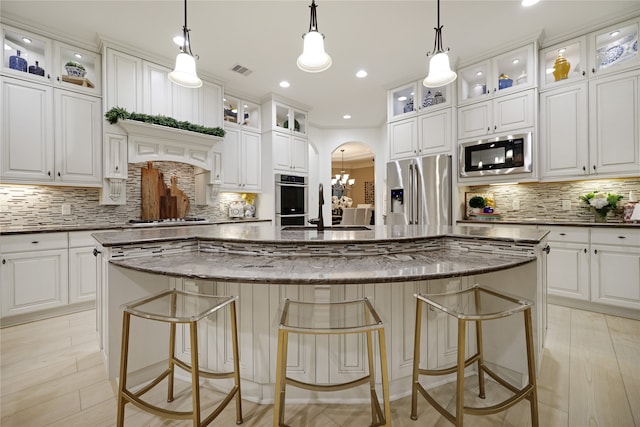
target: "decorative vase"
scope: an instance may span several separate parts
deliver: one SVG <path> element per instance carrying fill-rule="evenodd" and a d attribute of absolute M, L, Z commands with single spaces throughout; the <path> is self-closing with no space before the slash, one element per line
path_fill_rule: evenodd
<path fill-rule="evenodd" d="M 86 74 L 86 70 L 73 66 L 65 66 L 66 71 L 68 76 L 76 77 L 80 77 L 83 78 Z"/>
<path fill-rule="evenodd" d="M 28 73 L 37 75 L 42 76 L 46 75 L 45 74 L 45 70 L 39 66 L 39 62 L 37 61 L 35 61 L 35 66 L 33 65 L 29 66 L 28 69 Z"/>
<path fill-rule="evenodd" d="M 434 103 L 434 96 L 429 89 L 424 97 L 423 103 L 423 107 L 428 107 L 433 105 Z"/>
<path fill-rule="evenodd" d="M 499 77 L 498 87 L 499 89 L 500 90 L 511 87 L 513 83 L 513 81 L 509 76 L 505 74 L 501 74 Z"/>
<path fill-rule="evenodd" d="M 403 110 L 405 113 L 410 112 L 414 110 L 413 98 L 410 98 L 408 102 L 405 105 Z"/>
<path fill-rule="evenodd" d="M 444 97 L 440 91 L 436 91 L 434 97 L 434 104 L 440 104 L 445 102 L 446 101 Z"/>
<path fill-rule="evenodd" d="M 570 67 L 570 62 L 565 59 L 560 53 L 554 63 L 554 69 L 553 74 L 556 81 L 562 80 L 568 78 Z"/>
<path fill-rule="evenodd" d="M 609 210 L 603 209 L 594 209 L 594 221 L 597 223 L 607 223 L 606 218 L 608 211 Z"/>
<path fill-rule="evenodd" d="M 17 55 L 14 55 L 10 56 L 9 64 L 9 68 L 20 71 L 25 72 L 27 72 L 27 61 L 23 58 L 21 56 L 21 51 L 17 49 Z"/>

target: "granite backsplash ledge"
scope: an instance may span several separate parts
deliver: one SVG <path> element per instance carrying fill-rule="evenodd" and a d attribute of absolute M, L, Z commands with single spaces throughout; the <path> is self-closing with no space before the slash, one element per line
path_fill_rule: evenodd
<path fill-rule="evenodd" d="M 473 186 L 462 189 L 461 200 L 464 201 L 464 191 L 475 193 L 489 193 L 493 194 L 496 206 L 496 212 L 500 213 L 502 221 L 522 221 L 534 218 L 549 221 L 579 221 L 590 222 L 594 220 L 594 212 L 578 197 L 590 192 L 597 191 L 607 193 L 614 193 L 624 196 L 618 206 L 622 206 L 628 201 L 629 193 L 633 193 L 636 200 L 640 199 L 640 178 L 557 182 L 549 183 L 537 183 Z M 622 208 L 608 213 L 607 222 L 622 222 Z M 570 209 L 563 211 L 563 201 L 569 201 Z M 519 209 L 514 209 L 514 202 L 519 202 Z"/>
<path fill-rule="evenodd" d="M 0 214 L 0 228 L 4 227 L 77 224 L 86 225 L 120 225 L 132 219 L 139 219 L 141 215 L 141 169 L 148 164 L 144 163 L 128 164 L 128 178 L 126 182 L 127 205 L 99 205 L 99 188 L 59 187 L 35 185 L 0 185 L 0 204 L 3 208 Z M 188 164 L 173 162 L 154 162 L 153 165 L 163 173 L 166 184 L 170 187 L 170 176 L 178 177 L 178 187 L 186 194 L 190 201 L 190 208 L 188 216 L 205 218 L 211 221 L 223 221 L 228 219 L 228 206 L 232 201 L 241 201 L 241 193 L 220 193 L 218 197 L 219 202 L 213 206 L 196 206 L 195 201 L 195 177 L 194 168 Z M 62 215 L 62 205 L 71 205 L 70 215 Z"/>

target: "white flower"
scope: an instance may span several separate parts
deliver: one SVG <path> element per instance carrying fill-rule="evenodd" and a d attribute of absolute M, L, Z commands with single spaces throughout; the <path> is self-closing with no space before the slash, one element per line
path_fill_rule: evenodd
<path fill-rule="evenodd" d="M 609 205 L 607 198 L 607 195 L 603 193 L 596 193 L 593 198 L 590 199 L 589 202 L 590 205 L 597 209 L 600 209 L 604 207 Z"/>

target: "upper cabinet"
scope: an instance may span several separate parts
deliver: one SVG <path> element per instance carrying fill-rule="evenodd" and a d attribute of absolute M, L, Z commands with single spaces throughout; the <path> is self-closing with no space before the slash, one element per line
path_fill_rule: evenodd
<path fill-rule="evenodd" d="M 308 133 L 307 126 L 307 112 L 302 109 L 291 106 L 274 100 L 271 100 L 263 104 L 263 117 L 264 123 L 270 123 L 270 129 L 285 132 L 301 135 L 305 135 Z"/>
<path fill-rule="evenodd" d="M 592 33 L 589 36 L 589 55 L 590 70 L 591 77 L 634 68 L 640 66 L 640 56 L 638 52 L 638 37 L 640 25 L 640 16 L 631 20 L 614 25 Z"/>
<path fill-rule="evenodd" d="M 537 84 L 536 73 L 537 43 L 533 42 L 521 47 L 468 66 L 463 67 L 458 70 L 458 105 L 481 101 L 491 97 L 510 93 L 533 87 Z"/>
<path fill-rule="evenodd" d="M 541 91 L 585 80 L 588 76 L 589 67 L 587 61 L 587 36 L 581 37 L 547 47 L 540 51 L 540 66 L 539 70 Z"/>
<path fill-rule="evenodd" d="M 225 127 L 230 126 L 240 126 L 247 130 L 260 131 L 261 127 L 261 110 L 259 104 L 242 99 L 226 93 L 223 99 L 223 114 Z"/>
<path fill-rule="evenodd" d="M 99 54 L 25 31 L 7 26 L 3 26 L 2 31 L 4 46 L 4 52 L 2 68 L 3 74 L 42 83 L 52 84 L 61 87 L 94 95 L 101 95 L 101 58 Z"/>
<path fill-rule="evenodd" d="M 390 122 L 414 116 L 420 113 L 427 113 L 445 107 L 450 107 L 452 104 L 452 89 L 451 85 L 434 88 L 428 88 L 423 85 L 422 80 L 417 82 L 412 82 L 390 90 L 389 89 L 387 97 L 388 122 Z"/>

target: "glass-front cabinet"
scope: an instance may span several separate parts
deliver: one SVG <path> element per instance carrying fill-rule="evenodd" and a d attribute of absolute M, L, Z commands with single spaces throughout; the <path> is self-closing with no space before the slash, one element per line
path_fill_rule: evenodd
<path fill-rule="evenodd" d="M 451 105 L 451 90 L 449 85 L 433 88 L 428 88 L 423 85 L 421 81 L 409 83 L 405 85 L 392 89 L 388 91 L 388 122 L 410 117 L 417 113 L 426 113 L 444 107 Z"/>
<path fill-rule="evenodd" d="M 228 94 L 225 94 L 223 102 L 224 108 L 224 121 L 225 125 L 232 124 L 242 126 L 247 129 L 259 131 L 261 117 L 259 104 L 238 98 Z"/>
<path fill-rule="evenodd" d="M 458 100 L 460 104 L 469 103 L 479 101 L 495 95 L 501 95 L 536 86 L 536 58 L 537 44 L 533 42 L 504 53 L 487 60 L 458 69 Z"/>
<path fill-rule="evenodd" d="M 274 107 L 274 130 L 291 131 L 302 134 L 307 134 L 307 116 L 306 112 L 276 102 Z"/>
<path fill-rule="evenodd" d="M 98 96 L 101 91 L 101 60 L 99 54 L 60 42 L 26 31 L 3 25 L 2 29 L 4 49 L 2 69 L 3 73 L 11 76 L 43 83 L 48 83 Z"/>
<path fill-rule="evenodd" d="M 590 34 L 589 39 L 589 52 L 591 68 L 590 71 L 592 76 L 623 70 L 638 66 L 640 63 L 640 56 L 638 52 L 638 36 L 640 24 L 640 18 L 635 18 Z"/>
<path fill-rule="evenodd" d="M 540 79 L 540 86 L 542 90 L 560 86 L 569 83 L 574 83 L 588 78 L 587 51 L 587 36 L 581 37 L 547 47 L 540 51 L 540 67 L 539 71 Z"/>

